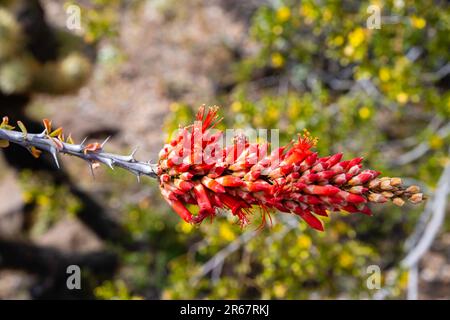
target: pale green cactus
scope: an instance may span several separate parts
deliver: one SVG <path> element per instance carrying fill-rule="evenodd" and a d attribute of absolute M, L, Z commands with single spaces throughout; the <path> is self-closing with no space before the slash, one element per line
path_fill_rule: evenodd
<path fill-rule="evenodd" d="M 12 56 L 23 48 L 24 41 L 24 37 L 21 28 L 19 24 L 13 15 L 8 11 L 0 7 L 0 60 L 2 60 Z"/>
<path fill-rule="evenodd" d="M 25 55 L 23 55 L 16 58 L 13 58 L 5 61 L 5 63 L 0 64 L 0 90 L 6 94 L 18 94 L 26 92 L 29 88 L 32 81 L 33 75 L 33 60 Z"/>

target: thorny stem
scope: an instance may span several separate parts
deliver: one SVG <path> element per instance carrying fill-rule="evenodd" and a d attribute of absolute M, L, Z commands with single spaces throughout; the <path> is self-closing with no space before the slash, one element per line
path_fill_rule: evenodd
<path fill-rule="evenodd" d="M 0 128 L 0 141 L 7 141 L 21 146 L 29 150 L 35 157 L 41 153 L 35 149 L 50 153 L 53 157 L 57 166 L 59 167 L 57 154 L 65 154 L 77 157 L 87 161 L 92 171 L 99 163 L 105 164 L 112 169 L 116 167 L 124 169 L 134 174 L 139 180 L 140 176 L 146 176 L 157 179 L 157 164 L 153 164 L 149 162 L 142 162 L 135 159 L 136 148 L 130 155 L 121 155 L 104 152 L 103 148 L 108 140 L 107 138 L 102 144 L 97 143 L 85 144 L 85 140 L 79 144 L 69 143 L 62 138 L 61 134 L 56 137 L 52 136 L 50 132 L 49 125 L 41 134 L 28 133 L 22 129 L 22 132 L 12 130 L 13 127 L 7 126 L 7 118 L 4 118 L 4 127 L 8 127 L 8 129 Z"/>

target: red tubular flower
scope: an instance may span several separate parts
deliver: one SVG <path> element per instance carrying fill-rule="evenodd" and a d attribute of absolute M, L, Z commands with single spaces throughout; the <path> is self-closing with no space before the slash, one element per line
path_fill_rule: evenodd
<path fill-rule="evenodd" d="M 218 143 L 222 138 L 222 132 L 211 132 L 215 125 L 220 121 L 217 116 L 218 107 L 209 108 L 207 112 L 202 105 L 197 114 L 195 124 L 181 129 L 178 135 L 163 148 L 159 155 L 158 171 L 162 195 L 173 208 L 186 222 L 199 223 L 206 218 L 215 216 L 217 208 L 229 209 L 245 226 L 252 208 L 259 207 L 264 214 L 274 209 L 284 212 L 298 215 L 311 227 L 318 230 L 323 230 L 322 222 L 316 216 L 328 216 L 328 212 L 341 211 L 371 214 L 368 202 L 381 203 L 389 200 L 398 205 L 402 205 L 405 198 L 416 204 L 422 200 L 422 195 L 416 185 L 405 189 L 402 185 L 401 179 L 385 177 L 378 179 L 379 172 L 372 170 L 362 170 L 362 157 L 343 161 L 341 153 L 322 158 L 311 150 L 316 144 L 316 139 L 312 139 L 308 133 L 299 136 L 297 140 L 268 154 L 267 143 L 249 143 L 244 136 L 236 136 L 231 146 L 223 147 Z M 199 206 L 199 214 L 193 215 L 186 207 L 189 203 Z M 210 158 L 204 157 L 207 152 Z"/>

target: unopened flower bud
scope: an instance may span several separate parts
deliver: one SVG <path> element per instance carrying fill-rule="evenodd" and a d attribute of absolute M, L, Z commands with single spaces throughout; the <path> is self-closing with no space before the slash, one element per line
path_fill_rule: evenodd
<path fill-rule="evenodd" d="M 412 195 L 409 199 L 412 203 L 417 204 L 415 203 L 420 203 L 423 199 L 423 194 L 421 193 L 416 193 Z"/>
<path fill-rule="evenodd" d="M 406 189 L 406 192 L 413 194 L 419 193 L 420 192 L 420 188 L 418 186 L 414 185 L 410 186 Z"/>
<path fill-rule="evenodd" d="M 387 198 L 391 198 L 395 195 L 391 192 L 387 191 L 383 191 L 381 194 L 385 197 Z"/>
<path fill-rule="evenodd" d="M 368 186 L 370 189 L 374 189 L 378 187 L 379 187 L 381 180 L 379 179 L 375 179 L 371 181 L 370 181 Z"/>
<path fill-rule="evenodd" d="M 392 201 L 395 205 L 400 206 L 400 207 L 404 205 L 405 201 L 402 199 L 398 197 L 397 197 L 392 200 Z"/>
<path fill-rule="evenodd" d="M 393 188 L 393 186 L 391 186 L 390 181 L 390 180 L 383 180 L 382 182 L 381 180 L 380 187 L 383 190 L 389 191 L 387 190 L 392 190 Z"/>
<path fill-rule="evenodd" d="M 402 179 L 397 177 L 393 177 L 395 178 L 391 178 L 390 182 L 391 186 L 400 186 L 402 183 Z"/>
<path fill-rule="evenodd" d="M 371 193 L 370 195 L 369 193 L 368 200 L 371 202 L 379 203 L 383 203 L 387 201 L 387 200 L 383 195 L 376 193 Z"/>

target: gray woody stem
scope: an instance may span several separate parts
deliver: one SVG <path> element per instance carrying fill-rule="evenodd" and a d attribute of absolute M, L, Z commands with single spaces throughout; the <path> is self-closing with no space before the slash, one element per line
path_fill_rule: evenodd
<path fill-rule="evenodd" d="M 119 167 L 124 169 L 134 174 L 139 178 L 141 175 L 148 176 L 152 178 L 157 178 L 157 165 L 149 162 L 144 162 L 138 161 L 134 158 L 135 150 L 129 155 L 120 155 L 103 152 L 103 147 L 107 140 L 102 144 L 100 150 L 85 152 L 86 146 L 83 141 L 81 144 L 71 144 L 58 140 L 49 136 L 46 131 L 40 134 L 24 133 L 17 131 L 0 129 L 0 140 L 5 140 L 21 146 L 30 150 L 33 147 L 51 154 L 55 161 L 57 166 L 59 167 L 57 155 L 58 153 L 70 155 L 80 158 L 88 162 L 91 167 L 96 163 L 102 163 L 108 166 L 112 169 Z"/>

